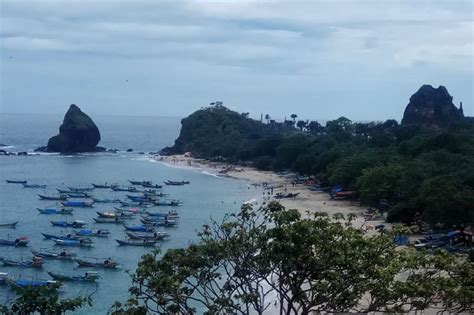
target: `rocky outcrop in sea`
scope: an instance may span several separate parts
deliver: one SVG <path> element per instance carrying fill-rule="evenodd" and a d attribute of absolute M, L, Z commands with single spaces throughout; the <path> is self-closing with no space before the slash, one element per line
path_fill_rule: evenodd
<path fill-rule="evenodd" d="M 86 114 L 76 105 L 72 103 L 66 113 L 62 124 L 59 129 L 59 134 L 50 138 L 46 147 L 40 147 L 34 151 L 72 153 L 93 152 L 104 151 L 106 148 L 96 147 L 101 138 L 100 133 L 98 128 L 91 118 Z"/>

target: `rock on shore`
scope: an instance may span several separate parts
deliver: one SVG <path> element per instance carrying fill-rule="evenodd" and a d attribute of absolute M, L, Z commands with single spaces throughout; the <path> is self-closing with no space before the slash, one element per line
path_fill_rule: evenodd
<path fill-rule="evenodd" d="M 70 153 L 93 152 L 102 151 L 106 148 L 96 147 L 101 138 L 99 130 L 95 124 L 89 116 L 81 111 L 79 107 L 72 103 L 66 113 L 62 124 L 59 129 L 59 134 L 50 138 L 46 147 L 41 147 L 35 150 L 36 151 Z"/>
<path fill-rule="evenodd" d="M 430 85 L 423 85 L 416 93 L 411 96 L 410 101 L 405 110 L 401 125 L 422 125 L 432 127 L 445 128 L 459 121 L 464 118 L 462 106 L 458 109 L 452 102 L 453 98 L 444 86 L 440 86 L 436 89 Z"/>

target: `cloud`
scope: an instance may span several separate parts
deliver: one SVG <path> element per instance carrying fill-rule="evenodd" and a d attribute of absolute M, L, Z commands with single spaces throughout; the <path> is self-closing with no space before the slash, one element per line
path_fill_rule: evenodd
<path fill-rule="evenodd" d="M 403 80 L 402 76 L 425 77 L 424 73 L 449 73 L 446 77 L 460 76 L 472 78 L 473 34 L 472 1 L 443 2 L 423 1 L 263 1 L 251 0 L 229 1 L 200 1 L 196 0 L 168 1 L 141 0 L 137 1 L 104 1 L 14 0 L 2 0 L 1 5 L 0 49 L 5 52 L 3 56 L 17 56 L 27 68 L 3 59 L 2 77 L 12 79 L 28 69 L 42 69 L 46 83 L 54 84 L 58 73 L 65 69 L 74 69 L 75 75 L 94 81 L 94 76 L 113 81 L 115 72 L 142 74 L 141 84 L 146 86 L 152 82 L 162 82 L 174 74 L 189 88 L 193 87 L 203 95 L 209 92 L 208 85 L 217 86 L 231 97 L 241 87 L 253 97 L 240 96 L 234 100 L 256 104 L 253 98 L 271 98 L 267 95 L 258 95 L 258 87 L 265 84 L 265 93 L 272 93 L 270 84 L 274 84 L 274 89 L 312 97 L 310 93 L 320 93 L 327 99 L 331 93 L 322 93 L 323 87 L 328 91 L 338 90 L 334 85 L 350 84 L 355 74 L 363 76 L 361 83 L 370 87 L 375 79 Z M 139 87 L 128 92 L 134 95 L 145 92 Z M 162 96 L 169 99 L 174 97 L 164 90 Z M 216 82 L 202 81 L 212 76 Z M 342 103 L 349 104 L 350 95 Z M 302 106 L 302 110 L 310 111 L 309 107 Z M 100 69 L 101 73 L 94 73 L 94 69 Z"/>

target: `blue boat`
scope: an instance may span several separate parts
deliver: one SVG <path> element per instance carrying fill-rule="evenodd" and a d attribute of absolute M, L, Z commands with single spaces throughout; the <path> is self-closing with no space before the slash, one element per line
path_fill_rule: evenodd
<path fill-rule="evenodd" d="M 7 283 L 12 287 L 16 288 L 37 287 L 43 287 L 50 286 L 59 287 L 60 285 L 61 284 L 56 281 L 49 280 L 49 281 L 38 280 L 20 279 L 22 278 L 15 280 L 11 279 L 7 279 Z"/>
<path fill-rule="evenodd" d="M 62 205 L 66 207 L 93 207 L 93 201 L 64 201 L 66 202 L 62 202 Z"/>
<path fill-rule="evenodd" d="M 67 228 L 65 227 L 80 228 L 86 225 L 87 224 L 83 221 L 76 220 L 72 222 L 64 221 L 53 221 L 49 222 L 54 226 L 61 227 Z"/>
<path fill-rule="evenodd" d="M 71 239 L 53 239 L 53 240 L 56 244 L 57 245 L 65 246 L 82 247 L 91 247 L 92 245 L 92 241 L 89 239 L 69 240 Z"/>
<path fill-rule="evenodd" d="M 74 209 L 68 208 L 63 208 L 59 210 L 58 209 L 50 208 L 46 208 L 40 209 L 42 208 L 37 208 L 37 209 L 40 213 L 41 214 L 53 215 L 58 214 L 72 214 L 73 210 Z"/>
<path fill-rule="evenodd" d="M 154 232 L 155 230 L 154 228 L 150 226 L 142 225 L 130 226 L 124 225 L 125 229 L 129 231 L 136 232 Z"/>

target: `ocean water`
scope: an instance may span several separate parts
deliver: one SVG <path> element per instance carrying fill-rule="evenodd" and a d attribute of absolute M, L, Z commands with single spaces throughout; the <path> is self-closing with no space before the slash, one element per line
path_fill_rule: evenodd
<path fill-rule="evenodd" d="M 0 238 L 28 237 L 31 249 L 60 249 L 54 242 L 43 239 L 40 233 L 65 234 L 71 231 L 52 226 L 49 221 L 62 219 L 87 221 L 89 228 L 107 228 L 112 234 L 107 238 L 94 238 L 94 246 L 90 248 L 71 248 L 81 257 L 115 258 L 122 266 L 117 270 L 98 270 L 101 277 L 97 284 L 65 283 L 61 290 L 64 298 L 93 292 L 93 306 L 82 308 L 76 314 L 105 314 L 115 301 L 125 301 L 128 296 L 128 289 L 131 283 L 127 271 L 133 271 L 142 255 L 152 249 L 147 248 L 118 246 L 114 239 L 123 239 L 126 235 L 122 225 L 92 223 L 97 211 L 112 211 L 115 204 L 97 204 L 92 208 L 76 208 L 72 216 L 42 215 L 35 209 L 54 206 L 56 202 L 39 200 L 38 193 L 55 194 L 55 189 L 68 186 L 85 186 L 93 183 L 114 182 L 126 185 L 129 179 L 142 180 L 151 180 L 156 183 L 161 183 L 165 180 L 190 180 L 190 186 L 165 186 L 163 191 L 170 194 L 170 198 L 182 200 L 184 204 L 176 209 L 180 217 L 177 227 L 162 229 L 171 235 L 158 246 L 162 249 L 184 247 L 196 240 L 196 233 L 211 217 L 219 220 L 225 213 L 238 210 L 242 202 L 260 195 L 259 191 L 244 181 L 219 177 L 203 171 L 178 168 L 160 163 L 138 152 L 156 151 L 165 146 L 171 145 L 179 132 L 180 118 L 146 117 L 113 117 L 99 116 L 93 118 L 101 131 L 102 139 L 100 146 L 119 149 L 134 148 L 132 153 L 68 155 L 46 154 L 23 156 L 0 156 L 0 223 L 20 221 L 16 229 L 0 229 Z M 32 151 L 36 147 L 46 144 L 48 138 L 56 133 L 63 117 L 52 115 L 4 115 L 0 116 L 0 143 L 7 144 L 10 151 Z M 11 276 L 32 279 L 50 279 L 46 271 L 68 274 L 82 274 L 90 269 L 77 267 L 76 263 L 47 260 L 41 270 L 0 266 L 0 272 L 8 272 Z M 16 248 L 0 246 L 0 256 L 18 260 L 32 257 L 29 248 Z M 46 189 L 28 189 L 16 184 L 7 184 L 5 179 L 20 179 L 35 183 L 48 185 Z M 92 193 L 99 198 L 126 199 L 125 193 L 108 190 L 96 189 Z M 0 287 L 0 304 L 14 300 L 14 293 L 7 287 Z M 167 211 L 171 208 L 161 207 L 150 210 Z M 139 224 L 138 216 L 129 224 Z"/>

